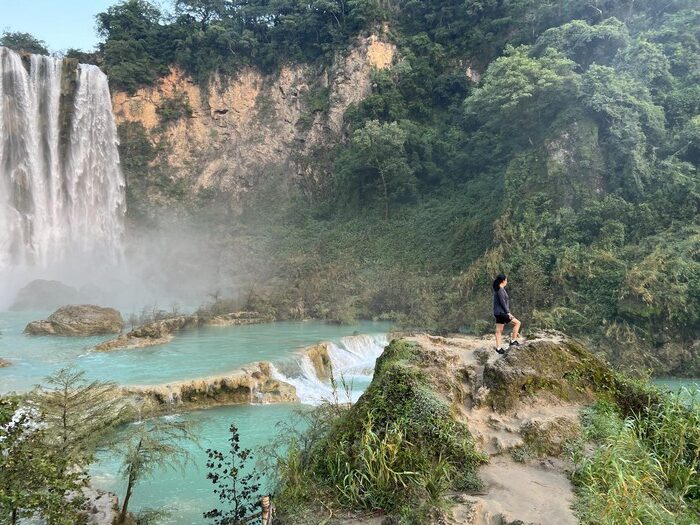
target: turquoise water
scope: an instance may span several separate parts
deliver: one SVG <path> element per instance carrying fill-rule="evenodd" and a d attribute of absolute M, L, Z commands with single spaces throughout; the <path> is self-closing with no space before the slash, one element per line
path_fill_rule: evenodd
<path fill-rule="evenodd" d="M 347 326 L 332 325 L 316 321 L 271 323 L 236 327 L 206 327 L 180 333 L 168 344 L 145 348 L 102 353 L 89 351 L 92 346 L 110 337 L 91 337 L 83 338 L 26 336 L 21 332 L 29 321 L 47 317 L 46 313 L 24 313 L 0 312 L 0 358 L 11 361 L 11 366 L 0 369 L 0 392 L 27 391 L 52 372 L 62 367 L 74 365 L 85 371 L 88 378 L 114 381 L 124 385 L 149 385 L 226 374 L 246 364 L 262 360 L 278 362 L 291 358 L 298 349 L 323 341 L 339 342 L 343 337 L 357 333 L 375 335 L 386 333 L 391 325 L 387 323 L 362 322 Z"/>
<path fill-rule="evenodd" d="M 24 313 L 0 312 L 0 357 L 11 361 L 11 366 L 0 370 L 0 392 L 27 391 L 57 369 L 68 366 L 75 366 L 85 371 L 89 378 L 114 381 L 123 385 L 154 384 L 225 374 L 249 363 L 262 360 L 271 361 L 288 373 L 296 362 L 296 375 L 288 377 L 304 401 L 315 402 L 318 395 L 330 394 L 330 387 L 320 383 L 296 352 L 300 349 L 322 341 L 332 341 L 330 356 L 339 370 L 346 369 L 353 384 L 354 398 L 369 382 L 374 360 L 381 350 L 382 335 L 390 331 L 389 323 L 362 322 L 348 326 L 338 326 L 315 321 L 274 323 L 232 327 L 208 327 L 178 333 L 168 344 L 147 348 L 101 353 L 89 351 L 93 346 L 110 337 L 67 338 L 26 336 L 21 332 L 29 321 L 46 317 L 48 313 Z M 206 523 L 201 514 L 218 505 L 211 482 L 206 479 L 206 448 L 214 448 L 224 451 L 228 445 L 228 428 L 232 422 L 239 428 L 242 446 L 252 448 L 267 445 L 279 431 L 278 423 L 294 424 L 303 405 L 252 405 L 219 408 L 169 416 L 195 422 L 201 439 L 199 446 L 187 445 L 193 458 L 183 471 L 161 470 L 136 487 L 130 507 L 134 512 L 146 508 L 163 508 L 171 510 L 171 516 L 162 522 L 177 525 Z M 124 497 L 124 481 L 119 474 L 120 458 L 103 453 L 91 469 L 93 485 Z M 375 338 L 346 338 L 357 333 Z"/>
<path fill-rule="evenodd" d="M 130 505 L 131 509 L 136 512 L 145 508 L 160 507 L 171 511 L 171 515 L 160 523 L 181 525 L 208 523 L 202 516 L 203 512 L 220 506 L 211 482 L 206 479 L 206 448 L 213 448 L 224 452 L 227 448 L 230 435 L 228 429 L 232 422 L 239 428 L 242 447 L 253 449 L 270 443 L 282 429 L 278 427 L 278 423 L 292 424 L 297 420 L 299 407 L 287 405 L 267 405 L 263 406 L 242 406 L 211 409 L 178 416 L 194 422 L 198 425 L 198 433 L 201 437 L 200 449 L 190 445 L 192 460 L 183 471 L 175 470 L 160 470 L 151 478 L 136 486 Z M 125 489 L 124 480 L 118 475 L 120 459 L 103 455 L 92 469 L 92 482 L 95 486 L 118 494 L 121 502 Z M 271 489 L 263 482 L 263 494 Z M 266 474 L 261 468 L 258 473 Z"/>
<path fill-rule="evenodd" d="M 658 385 L 671 392 L 676 392 L 683 388 L 696 388 L 700 389 L 700 379 L 684 378 L 658 378 L 653 381 Z"/>

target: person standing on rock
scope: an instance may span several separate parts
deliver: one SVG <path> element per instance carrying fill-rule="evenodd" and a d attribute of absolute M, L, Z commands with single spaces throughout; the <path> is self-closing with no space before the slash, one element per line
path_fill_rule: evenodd
<path fill-rule="evenodd" d="M 510 312 L 509 297 L 505 289 L 508 283 L 507 277 L 503 274 L 499 274 L 493 282 L 494 314 L 496 321 L 496 329 L 495 333 L 496 341 L 496 351 L 500 354 L 505 354 L 506 350 L 501 347 L 503 330 L 506 324 L 512 324 L 512 329 L 510 346 L 519 346 L 518 338 L 521 325 L 521 322 Z"/>

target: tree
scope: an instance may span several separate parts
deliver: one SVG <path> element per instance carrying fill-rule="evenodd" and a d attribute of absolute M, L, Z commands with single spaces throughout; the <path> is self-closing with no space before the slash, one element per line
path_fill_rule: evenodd
<path fill-rule="evenodd" d="M 156 6 L 146 0 L 129 0 L 112 6 L 108 10 L 97 15 L 97 33 L 106 40 L 99 46 L 104 58 L 104 66 L 112 83 L 122 89 L 132 92 L 142 85 L 152 83 L 160 76 L 168 72 L 168 65 L 173 59 L 173 45 L 161 23 L 162 14 Z"/>
<path fill-rule="evenodd" d="M 538 39 L 533 49 L 535 54 L 539 54 L 550 48 L 554 48 L 586 69 L 593 63 L 608 64 L 612 61 L 618 50 L 627 46 L 630 39 L 627 26 L 615 18 L 609 18 L 596 25 L 590 25 L 582 20 L 575 20 L 559 27 L 547 29 Z"/>
<path fill-rule="evenodd" d="M 415 176 L 407 161 L 405 149 L 407 134 L 397 123 L 382 123 L 372 120 L 354 132 L 350 148 L 337 164 L 340 173 L 351 186 L 355 185 L 362 191 L 371 186 L 377 188 L 382 196 L 385 220 L 390 218 L 390 201 L 395 198 L 407 198 L 415 193 Z"/>
<path fill-rule="evenodd" d="M 81 498 L 75 496 L 85 484 L 85 477 L 75 472 L 66 473 L 66 468 L 69 464 L 66 457 L 45 446 L 46 427 L 37 408 L 29 404 L 22 404 L 15 398 L 0 398 L 0 524 L 18 524 L 23 517 L 42 516 L 49 525 L 71 525 L 77 522 Z M 69 493 L 75 497 L 67 499 Z"/>
<path fill-rule="evenodd" d="M 17 32 L 9 32 L 5 31 L 0 39 L 0 45 L 16 51 L 21 51 L 29 53 L 44 55 L 48 55 L 49 52 L 44 41 L 38 39 L 29 33 Z"/>
<path fill-rule="evenodd" d="M 127 483 L 122 505 L 119 516 L 119 523 L 123 523 L 127 520 L 129 503 L 136 485 L 142 481 L 157 469 L 161 468 L 183 468 L 190 458 L 190 453 L 186 447 L 187 443 L 196 443 L 197 439 L 190 422 L 173 420 L 154 416 L 148 407 L 141 407 L 145 412 L 144 418 L 128 426 L 116 447 L 123 455 L 121 472 L 126 478 Z"/>
<path fill-rule="evenodd" d="M 218 495 L 222 504 L 228 508 L 214 509 L 204 513 L 204 517 L 213 519 L 215 525 L 237 525 L 246 523 L 249 516 L 255 512 L 260 497 L 258 492 L 260 488 L 260 475 L 254 471 L 244 474 L 248 461 L 252 459 L 251 450 L 240 447 L 240 437 L 237 427 L 232 424 L 229 429 L 231 436 L 229 440 L 230 446 L 226 454 L 213 449 L 207 449 L 208 458 L 207 463 L 208 472 L 207 477 L 217 488 L 213 492 Z"/>
<path fill-rule="evenodd" d="M 531 56 L 529 47 L 522 46 L 517 48 L 508 47 L 503 56 L 495 60 L 488 68 L 480 86 L 465 100 L 465 115 L 468 120 L 476 122 L 479 133 L 495 138 L 502 144 L 530 144 L 547 129 L 546 124 L 552 121 L 559 111 L 574 101 L 578 92 L 579 76 L 574 71 L 576 63 L 550 48 L 540 57 Z"/>
<path fill-rule="evenodd" d="M 46 444 L 64 457 L 68 465 L 76 465 L 85 466 L 90 463 L 94 452 L 99 445 L 112 435 L 117 425 L 124 420 L 127 408 L 113 383 L 87 380 L 83 371 L 67 368 L 56 372 L 45 379 L 45 385 L 38 389 L 34 397 L 43 417 L 43 421 L 46 426 Z"/>

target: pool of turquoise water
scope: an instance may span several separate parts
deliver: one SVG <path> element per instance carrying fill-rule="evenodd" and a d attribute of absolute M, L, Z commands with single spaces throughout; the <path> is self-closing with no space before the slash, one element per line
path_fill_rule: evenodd
<path fill-rule="evenodd" d="M 73 365 L 85 370 L 89 377 L 115 381 L 121 384 L 152 384 L 222 374 L 254 361 L 265 360 L 276 362 L 292 359 L 298 349 L 324 340 L 338 343 L 343 337 L 358 333 L 372 335 L 387 333 L 390 324 L 365 322 L 349 326 L 330 325 L 318 322 L 274 323 L 237 327 L 211 327 L 180 333 L 168 344 L 144 349 L 99 353 L 90 352 L 90 348 L 107 337 L 78 338 L 30 337 L 21 334 L 26 322 L 46 317 L 47 313 L 16 313 L 0 312 L 0 357 L 11 361 L 11 366 L 0 370 L 0 392 L 28 390 L 58 368 Z M 130 506 L 135 512 L 145 508 L 165 508 L 171 513 L 162 523 L 181 525 L 208 523 L 201 514 L 219 504 L 211 483 L 206 478 L 206 448 L 224 450 L 228 444 L 228 427 L 232 422 L 239 428 L 242 446 L 255 449 L 268 444 L 281 430 L 279 423 L 302 425 L 297 412 L 304 407 L 290 405 L 256 405 L 218 408 L 168 416 L 195 422 L 200 440 L 199 446 L 189 445 L 192 458 L 183 471 L 162 469 L 137 486 Z M 93 486 L 124 496 L 124 480 L 119 474 L 120 457 L 102 453 L 91 469 Z M 658 379 L 657 383 L 674 392 L 683 386 L 700 386 L 700 380 Z M 353 385 L 363 390 L 367 383 Z"/>
<path fill-rule="evenodd" d="M 276 362 L 291 358 L 301 348 L 323 341 L 339 342 L 343 337 L 358 333 L 372 335 L 385 334 L 391 326 L 387 323 L 360 322 L 352 325 L 339 326 L 316 321 L 298 322 L 283 322 L 231 327 L 206 327 L 179 333 L 167 344 L 140 349 L 124 350 L 102 353 L 89 351 L 92 347 L 108 337 L 62 337 L 28 336 L 21 333 L 29 321 L 47 317 L 46 313 L 24 313 L 0 312 L 0 357 L 11 362 L 10 366 L 0 369 L 0 393 L 13 391 L 20 392 L 26 391 L 57 369 L 68 366 L 75 366 L 85 371 L 89 378 L 113 381 L 125 385 L 148 385 L 225 374 L 249 363 L 264 360 Z"/>
<path fill-rule="evenodd" d="M 261 406 L 241 406 L 212 409 L 168 417 L 184 418 L 194 423 L 201 440 L 198 446 L 188 445 L 192 458 L 183 470 L 160 469 L 152 476 L 136 486 L 129 507 L 136 512 L 146 508 L 160 508 L 168 510 L 170 515 L 158 523 L 182 525 L 211 523 L 203 518 L 203 513 L 213 508 L 221 508 L 218 498 L 213 492 L 214 486 L 206 477 L 206 448 L 213 448 L 224 452 L 228 446 L 230 424 L 235 424 L 239 429 L 241 446 L 254 450 L 254 457 L 249 466 L 253 469 L 260 454 L 256 449 L 273 441 L 275 436 L 286 431 L 286 425 L 304 425 L 298 413 L 304 407 L 289 405 L 265 405 Z M 121 503 L 125 490 L 125 479 L 118 474 L 121 458 L 102 454 L 91 469 L 92 485 L 117 494 Z M 259 467 L 255 470 L 264 477 L 260 494 L 271 492 L 268 473 Z"/>

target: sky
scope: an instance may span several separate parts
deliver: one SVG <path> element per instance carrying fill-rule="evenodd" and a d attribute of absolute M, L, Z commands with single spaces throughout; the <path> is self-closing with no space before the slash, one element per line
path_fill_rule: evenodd
<path fill-rule="evenodd" d="M 27 32 L 44 41 L 51 52 L 61 51 L 72 47 L 88 51 L 92 50 L 97 43 L 95 15 L 118 1 L 116 0 L 0 0 L 0 32 L 9 31 Z"/>

